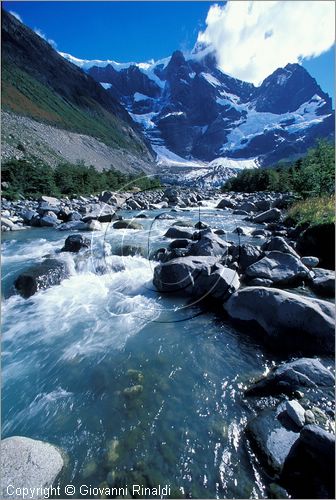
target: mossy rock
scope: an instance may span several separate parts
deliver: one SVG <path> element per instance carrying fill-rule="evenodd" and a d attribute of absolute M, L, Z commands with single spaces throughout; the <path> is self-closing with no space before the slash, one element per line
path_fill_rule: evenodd
<path fill-rule="evenodd" d="M 143 386 L 139 384 L 137 384 L 125 389 L 124 389 L 123 393 L 126 397 L 130 398 L 135 397 L 139 395 L 143 392 Z"/>
<path fill-rule="evenodd" d="M 130 369 L 128 370 L 127 371 L 127 375 L 134 381 L 140 384 L 142 383 L 144 379 L 144 375 L 143 374 L 140 370 Z"/>
<path fill-rule="evenodd" d="M 108 467 L 111 467 L 118 460 L 119 456 L 118 448 L 119 446 L 119 441 L 116 439 L 112 439 L 112 440 L 108 442 L 107 446 L 106 457 L 106 462 Z"/>
<path fill-rule="evenodd" d="M 97 470 L 97 465 L 95 461 L 93 460 L 92 460 L 88 462 L 87 463 L 83 468 L 81 475 L 82 478 L 85 479 L 94 475 Z"/>

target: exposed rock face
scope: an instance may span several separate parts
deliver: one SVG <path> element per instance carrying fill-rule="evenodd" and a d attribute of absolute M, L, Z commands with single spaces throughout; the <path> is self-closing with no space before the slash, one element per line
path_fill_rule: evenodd
<path fill-rule="evenodd" d="M 98 81 L 113 84 L 108 91 L 124 103 L 136 121 L 142 124 L 145 132 L 155 147 L 161 144 L 175 153 L 185 158 L 193 157 L 208 161 L 221 156 L 233 158 L 249 158 L 258 156 L 269 163 L 307 149 L 314 137 L 331 135 L 333 128 L 331 99 L 320 88 L 312 77 L 299 64 L 289 64 L 284 68 L 279 68 L 257 88 L 250 84 L 230 77 L 219 70 L 214 54 L 192 54 L 188 56 L 176 50 L 169 59 L 152 64 L 146 69 L 138 64 L 130 63 L 123 70 L 107 62 L 105 67 L 92 65 L 88 72 Z M 310 119 L 308 110 L 319 119 L 319 124 L 311 123 L 309 127 L 296 128 L 298 124 Z M 270 120 L 265 131 L 265 116 Z M 258 120 L 259 112 L 264 120 Z M 150 124 L 145 118 L 150 116 Z"/>
<path fill-rule="evenodd" d="M 281 476 L 281 480 L 290 493 L 295 498 L 335 498 L 335 435 L 329 433 L 316 425 L 306 425 L 302 430 L 299 438 L 293 446 L 284 464 Z"/>
<path fill-rule="evenodd" d="M 332 354 L 334 350 L 334 340 L 335 314 L 333 305 L 322 300 L 308 298 L 274 288 L 256 287 L 248 287 L 233 294 L 228 301 L 224 304 L 224 308 L 231 318 L 244 322 L 257 323 L 264 333 L 265 340 L 271 347 L 291 352 L 314 353 L 314 354 L 323 353 Z"/>
<path fill-rule="evenodd" d="M 276 395 L 282 393 L 290 395 L 295 391 L 307 388 L 328 387 L 333 388 L 335 381 L 333 374 L 326 368 L 322 364 L 317 358 L 301 358 L 292 362 L 285 363 L 272 371 L 265 377 L 253 384 L 246 392 L 247 395 Z"/>
<path fill-rule="evenodd" d="M 237 261 L 240 269 L 243 273 L 249 265 L 250 266 L 256 262 L 262 257 L 263 253 L 261 249 L 253 245 L 249 244 L 242 244 L 244 245 L 239 245 L 232 248 L 232 255 L 233 259 Z"/>
<path fill-rule="evenodd" d="M 289 245 L 283 237 L 279 236 L 273 236 L 269 241 L 265 242 L 262 246 L 262 250 L 267 251 L 280 251 L 278 252 L 288 253 L 298 258 L 300 258 L 296 251 Z"/>
<path fill-rule="evenodd" d="M 24 437 L 12 436 L 1 441 L 1 477 L 0 484 L 1 498 L 19 498 L 13 495 L 16 488 L 35 488 L 34 498 L 39 499 L 45 498 L 42 488 L 48 488 L 52 486 L 60 473 L 64 465 L 64 461 L 60 452 L 56 447 L 48 443 Z M 39 488 L 39 493 L 36 489 Z"/>
<path fill-rule="evenodd" d="M 44 261 L 29 268 L 20 274 L 15 281 L 14 285 L 19 294 L 26 298 L 28 298 L 40 290 L 48 288 L 54 285 L 60 284 L 61 281 L 69 276 L 69 270 L 64 262 L 54 259 L 45 259 Z"/>

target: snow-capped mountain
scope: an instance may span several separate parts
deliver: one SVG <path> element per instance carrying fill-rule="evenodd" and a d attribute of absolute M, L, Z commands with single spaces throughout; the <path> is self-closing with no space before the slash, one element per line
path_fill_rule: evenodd
<path fill-rule="evenodd" d="M 334 121 L 331 99 L 300 64 L 289 64 L 284 68 L 279 68 L 258 87 L 226 75 L 217 66 L 216 58 L 207 50 L 199 52 L 187 55 L 179 51 L 174 52 L 172 56 L 156 62 L 140 63 L 118 63 L 113 61 L 81 60 L 67 54 L 61 54 L 66 58 L 87 72 L 124 105 L 135 121 L 139 123 L 155 150 L 162 165 L 169 164 L 201 167 L 217 158 L 236 159 L 247 159 L 256 166 L 272 164 L 279 160 L 303 153 L 314 144 L 316 138 L 334 136 Z"/>

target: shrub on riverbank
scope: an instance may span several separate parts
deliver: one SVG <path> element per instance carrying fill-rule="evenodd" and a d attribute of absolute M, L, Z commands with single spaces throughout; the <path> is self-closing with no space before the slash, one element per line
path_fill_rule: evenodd
<path fill-rule="evenodd" d="M 112 169 L 99 172 L 92 166 L 87 166 L 81 163 L 75 164 L 66 163 L 60 164 L 54 169 L 37 159 L 32 159 L 28 160 L 11 160 L 2 165 L 2 180 L 6 186 L 3 190 L 3 195 L 9 199 L 16 199 L 21 195 L 25 197 L 37 198 L 42 195 L 60 196 L 65 195 L 69 196 L 80 195 L 86 195 L 98 193 L 104 190 L 115 190 L 122 189 L 129 190 L 136 187 L 142 190 L 157 188 L 161 186 L 160 181 L 155 177 L 149 177 L 144 174 L 128 174 Z"/>
<path fill-rule="evenodd" d="M 333 194 L 332 196 L 326 196 L 311 198 L 297 202 L 290 207 L 286 215 L 297 224 L 303 224 L 307 223 L 311 225 L 330 223 L 334 223 L 335 207 L 335 198 Z"/>
<path fill-rule="evenodd" d="M 235 177 L 228 180 L 222 188 L 222 191 L 252 192 L 259 191 L 268 191 L 285 192 L 292 191 L 298 194 L 303 198 L 321 196 L 326 194 L 330 195 L 334 192 L 335 174 L 335 149 L 334 145 L 324 140 L 320 140 L 315 148 L 311 149 L 304 158 L 301 158 L 291 165 L 272 168 L 260 169 L 252 169 L 244 170 Z"/>

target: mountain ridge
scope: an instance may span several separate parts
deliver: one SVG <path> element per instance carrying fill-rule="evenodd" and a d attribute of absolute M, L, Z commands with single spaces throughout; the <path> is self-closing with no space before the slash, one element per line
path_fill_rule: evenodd
<path fill-rule="evenodd" d="M 213 53 L 206 49 L 195 53 L 185 54 L 176 50 L 171 57 L 145 63 L 120 63 L 110 60 L 80 60 L 64 53 L 62 55 L 79 65 L 119 99 L 129 112 L 134 120 L 141 124 L 159 158 L 163 148 L 167 149 L 167 158 L 171 152 L 185 159 L 211 162 L 219 157 L 244 159 L 256 158 L 261 165 L 274 163 L 281 159 L 302 154 L 320 137 L 333 137 L 334 124 L 331 98 L 320 87 L 314 78 L 299 64 L 289 64 L 274 71 L 258 87 L 225 74 L 218 67 Z"/>

